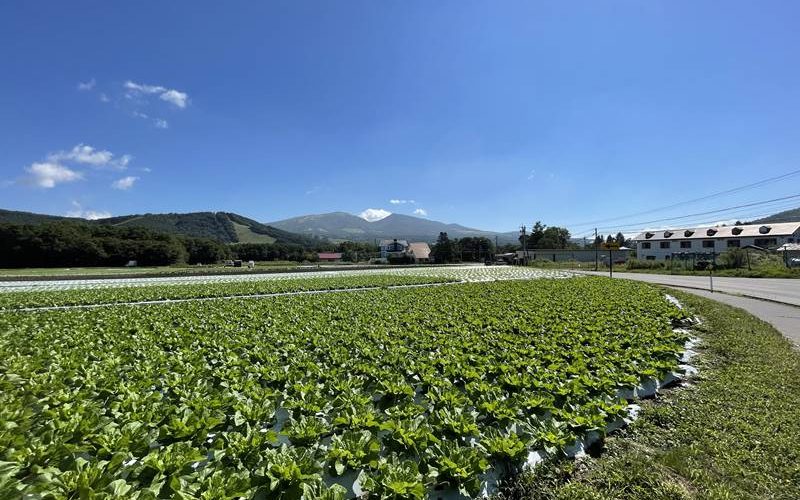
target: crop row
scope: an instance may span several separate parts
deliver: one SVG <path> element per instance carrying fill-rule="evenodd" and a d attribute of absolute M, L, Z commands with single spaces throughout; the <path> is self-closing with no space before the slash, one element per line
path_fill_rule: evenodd
<path fill-rule="evenodd" d="M 28 291 L 55 291 L 81 289 L 148 287 L 156 285 L 186 285 L 191 284 L 202 285 L 220 283 L 279 280 L 305 279 L 321 277 L 345 277 L 371 275 L 396 276 L 427 276 L 450 279 L 458 281 L 476 282 L 515 279 L 559 278 L 572 277 L 573 273 L 567 271 L 539 269 L 530 267 L 513 266 L 488 266 L 465 265 L 461 266 L 441 266 L 407 267 L 384 266 L 361 270 L 316 271 L 292 272 L 232 274 L 201 276 L 141 277 L 105 279 L 84 279 L 0 282 L 0 293 Z"/>
<path fill-rule="evenodd" d="M 350 289 L 377 287 L 442 283 L 455 281 L 451 278 L 431 276 L 401 275 L 376 275 L 367 275 L 332 277 L 300 278 L 293 279 L 223 282 L 204 284 L 160 285 L 117 288 L 90 288 L 69 290 L 12 292 L 0 294 L 0 311 L 23 308 L 99 304 L 108 304 L 149 301 L 241 296 L 323 290 Z"/>
<path fill-rule="evenodd" d="M 421 498 L 429 491 L 449 487 L 474 496 L 491 462 L 517 466 L 532 448 L 558 454 L 584 433 L 602 430 L 625 411 L 618 391 L 674 370 L 685 338 L 670 326 L 684 314 L 649 285 L 598 278 L 560 280 L 511 281 L 428 288 L 374 290 L 355 294 L 330 294 L 80 310 L 1 314 L 0 324 L 0 497 L 15 497 L 22 492 L 64 498 L 104 493 L 132 498 L 180 497 L 185 498 L 344 498 L 360 492 L 374 498 Z"/>

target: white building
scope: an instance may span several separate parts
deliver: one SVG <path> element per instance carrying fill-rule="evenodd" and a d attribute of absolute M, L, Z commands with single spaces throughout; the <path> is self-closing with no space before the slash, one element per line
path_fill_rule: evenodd
<path fill-rule="evenodd" d="M 386 239 L 380 242 L 380 255 L 381 259 L 386 259 L 392 257 L 404 257 L 410 245 L 407 240 L 397 239 L 390 240 Z"/>
<path fill-rule="evenodd" d="M 633 240 L 636 244 L 637 258 L 643 260 L 667 260 L 677 253 L 720 254 L 732 248 L 752 246 L 775 250 L 783 244 L 800 242 L 800 222 L 788 222 L 750 225 L 743 225 L 649 231 L 637 235 Z"/>
<path fill-rule="evenodd" d="M 406 258 L 413 259 L 413 263 L 425 263 L 431 261 L 431 250 L 428 244 L 424 242 L 414 242 L 410 243 L 406 240 L 398 239 L 382 240 L 380 243 L 380 255 L 381 259 L 398 258 Z"/>

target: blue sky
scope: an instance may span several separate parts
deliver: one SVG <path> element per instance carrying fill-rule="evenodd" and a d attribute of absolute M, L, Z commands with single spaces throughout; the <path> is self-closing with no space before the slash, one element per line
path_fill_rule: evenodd
<path fill-rule="evenodd" d="M 81 215 L 227 210 L 265 221 L 312 213 L 374 209 L 410 214 L 422 210 L 430 219 L 504 231 L 539 219 L 550 225 L 568 225 L 577 236 L 589 230 L 586 222 L 640 212 L 800 169 L 800 3 L 719 1 L 537 2 L 102 2 L 5 2 L 0 9 L 0 208 Z M 798 178 L 645 216 L 598 224 L 602 228 L 716 209 L 798 193 Z M 720 218 L 753 215 L 800 204 L 791 200 L 732 213 L 720 213 Z"/>

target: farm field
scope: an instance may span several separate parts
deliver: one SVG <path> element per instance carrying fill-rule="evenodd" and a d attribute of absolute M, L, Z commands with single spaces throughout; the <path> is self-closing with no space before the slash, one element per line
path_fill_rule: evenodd
<path fill-rule="evenodd" d="M 300 292 L 422 285 L 453 282 L 454 278 L 431 276 L 403 275 L 357 275 L 355 276 L 334 276 L 306 278 L 236 281 L 223 281 L 202 285 L 192 284 L 159 285 L 106 288 L 80 288 L 44 291 L 25 291 L 10 293 L 0 293 L 0 310 L 10 310 L 23 308 L 74 306 L 170 300 L 183 300 L 296 293 Z"/>
<path fill-rule="evenodd" d="M 111 276 L 118 275 L 122 277 L 126 276 L 149 275 L 193 275 L 211 272 L 220 273 L 234 273 L 247 272 L 246 268 L 225 267 L 221 265 L 196 266 L 192 265 L 171 265 L 173 266 L 109 267 L 81 267 L 59 268 L 6 268 L 0 269 L 0 278 L 52 277 L 67 276 Z M 267 270 L 299 267 L 297 262 L 285 261 L 256 262 L 256 270 Z"/>
<path fill-rule="evenodd" d="M 422 276 L 472 282 L 514 279 L 556 278 L 574 276 L 571 272 L 564 271 L 505 266 L 489 267 L 481 265 L 463 265 L 457 266 L 405 267 L 385 267 L 357 270 L 334 270 L 278 273 L 272 274 L 242 274 L 132 278 L 69 280 L 28 281 L 0 282 L 0 292 L 37 291 L 48 291 L 103 288 L 130 287 L 161 285 L 178 285 L 189 284 L 202 285 L 220 283 L 300 279 L 306 280 L 317 277 L 388 276 Z"/>
<path fill-rule="evenodd" d="M 510 269 L 504 281 L 477 270 L 463 283 L 425 288 L 380 289 L 338 293 L 49 311 L 0 312 L 0 498 L 31 494 L 64 498 L 101 494 L 129 498 L 181 497 L 186 498 L 349 498 L 360 492 L 376 498 L 424 498 L 426 494 L 477 496 L 492 480 L 492 472 L 518 469 L 533 453 L 560 457 L 589 433 L 603 434 L 609 425 L 628 415 L 627 401 L 619 397 L 645 382 L 659 380 L 677 369 L 688 333 L 672 328 L 686 314 L 668 301 L 660 290 L 645 284 L 600 278 L 518 280 Z M 440 271 L 437 279 L 454 279 L 451 271 Z"/>

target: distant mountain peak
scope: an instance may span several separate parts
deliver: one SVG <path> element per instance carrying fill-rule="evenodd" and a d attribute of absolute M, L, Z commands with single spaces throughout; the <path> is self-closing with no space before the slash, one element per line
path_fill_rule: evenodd
<path fill-rule="evenodd" d="M 499 233 L 466 227 L 458 224 L 446 223 L 405 214 L 394 213 L 377 220 L 370 221 L 356 215 L 340 212 L 324 213 L 311 216 L 300 216 L 269 223 L 273 227 L 300 234 L 322 236 L 335 240 L 371 241 L 383 239 L 401 238 L 411 241 L 435 242 L 440 232 L 447 232 L 451 238 L 457 238 L 481 236 L 508 242 L 514 239 L 507 233 Z"/>

